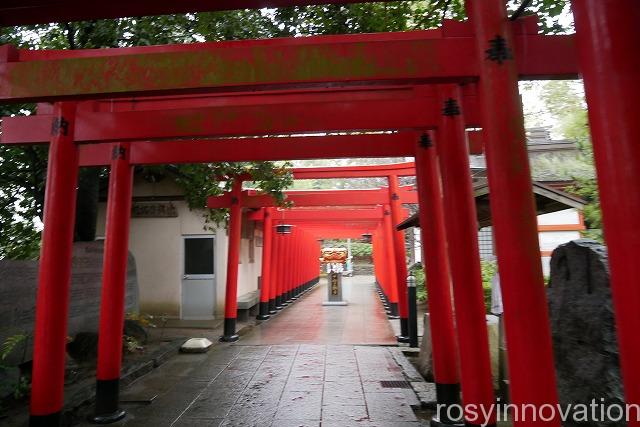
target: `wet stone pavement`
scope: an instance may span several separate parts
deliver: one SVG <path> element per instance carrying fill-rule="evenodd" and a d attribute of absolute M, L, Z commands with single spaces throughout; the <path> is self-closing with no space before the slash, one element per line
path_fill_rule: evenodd
<path fill-rule="evenodd" d="M 410 405 L 417 405 L 418 401 L 412 389 L 382 387 L 381 381 L 404 381 L 403 374 L 387 347 L 339 345 L 302 345 L 258 346 L 230 345 L 219 346 L 207 354 L 184 354 L 178 356 L 124 390 L 121 396 L 122 406 L 129 414 L 122 426 L 268 426 L 279 427 L 336 426 L 359 426 L 398 427 L 423 425 L 416 418 Z"/>
<path fill-rule="evenodd" d="M 323 306 L 322 302 L 327 299 L 326 279 L 321 280 L 321 285 L 304 296 L 294 304 L 242 337 L 242 344 L 370 344 L 393 345 L 397 344 L 392 325 L 387 316 L 376 292 L 372 276 L 357 276 L 343 279 L 343 297 L 348 302 L 348 306 Z M 392 320 L 396 324 L 400 323 L 396 320 Z"/>
<path fill-rule="evenodd" d="M 361 286 L 358 300 L 367 302 L 359 308 L 355 297 L 351 302 L 352 315 L 347 307 L 319 307 L 325 291 L 322 287 L 287 309 L 270 321 L 256 327 L 235 344 L 217 344 L 206 354 L 180 354 L 123 390 L 120 403 L 129 415 L 116 425 L 137 426 L 197 426 L 301 427 L 314 426 L 340 427 L 357 426 L 398 427 L 427 425 L 417 419 L 411 407 L 420 404 L 412 388 L 384 387 L 382 381 L 405 381 L 404 374 L 392 355 L 392 346 L 360 345 L 367 335 L 364 330 L 358 338 L 351 332 L 335 335 L 324 333 L 319 335 L 333 337 L 327 340 L 314 336 L 320 343 L 306 343 L 310 336 L 308 331 L 299 336 L 296 343 L 282 335 L 284 343 L 275 343 L 275 334 L 260 329 L 286 315 L 293 319 L 305 311 L 327 330 L 325 321 L 320 322 L 318 312 L 327 309 L 344 309 L 333 316 L 342 320 L 369 317 L 378 322 L 382 306 L 375 298 L 372 284 L 368 283 Z M 372 337 L 374 341 L 393 342 L 392 329 L 386 323 L 383 335 Z"/>

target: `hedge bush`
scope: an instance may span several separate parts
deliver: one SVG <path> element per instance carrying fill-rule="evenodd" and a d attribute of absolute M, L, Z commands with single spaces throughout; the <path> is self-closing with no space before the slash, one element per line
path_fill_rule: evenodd
<path fill-rule="evenodd" d="M 495 262 L 491 261 L 481 261 L 481 268 L 483 287 L 484 300 L 486 312 L 489 314 L 491 313 L 491 281 L 497 270 L 497 266 Z M 428 295 L 425 283 L 426 281 L 425 273 L 422 265 L 420 265 L 415 267 L 411 270 L 416 278 L 417 296 L 418 301 L 422 302 L 426 302 L 428 298 Z"/>

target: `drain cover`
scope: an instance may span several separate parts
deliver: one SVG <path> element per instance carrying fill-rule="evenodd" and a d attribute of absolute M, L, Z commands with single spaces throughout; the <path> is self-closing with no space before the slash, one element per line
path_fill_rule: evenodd
<path fill-rule="evenodd" d="M 381 387 L 384 388 L 402 388 L 406 389 L 410 388 L 410 386 L 409 382 L 405 381 L 380 381 Z"/>

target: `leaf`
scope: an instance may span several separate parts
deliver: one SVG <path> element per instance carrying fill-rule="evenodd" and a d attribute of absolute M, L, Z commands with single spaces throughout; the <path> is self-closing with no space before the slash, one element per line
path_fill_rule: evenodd
<path fill-rule="evenodd" d="M 0 360 L 5 360 L 14 350 L 18 345 L 26 340 L 28 336 L 27 334 L 18 334 L 11 336 L 7 337 L 0 347 Z"/>

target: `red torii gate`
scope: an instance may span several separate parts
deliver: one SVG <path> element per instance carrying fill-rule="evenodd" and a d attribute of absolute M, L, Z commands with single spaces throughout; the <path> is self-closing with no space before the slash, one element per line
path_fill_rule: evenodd
<path fill-rule="evenodd" d="M 121 155 L 121 150 L 119 149 L 118 148 L 117 153 L 120 153 Z M 463 174 L 467 172 L 466 170 L 462 170 Z M 477 329 L 477 324 L 475 327 L 476 331 L 474 332 L 478 332 Z M 118 154 L 119 155 L 115 157 L 117 157 L 120 155 Z M 472 326 L 474 325 L 469 325 Z M 424 145 L 423 143 L 422 145 Z"/>
<path fill-rule="evenodd" d="M 328 209 L 289 209 L 279 214 L 279 221 L 291 224 L 301 223 L 305 230 L 309 231 L 318 238 L 361 238 L 363 234 L 369 233 L 384 224 L 387 242 L 386 249 L 393 255 L 393 247 L 391 236 L 394 230 L 393 226 L 390 221 L 390 212 L 388 205 L 364 208 L 342 207 L 336 209 L 335 205 Z M 398 291 L 395 279 L 396 273 L 394 256 L 385 254 L 378 262 L 378 266 L 389 274 L 379 284 L 383 290 L 389 307 L 388 313 L 392 318 L 396 318 L 398 301 L 397 295 Z M 255 213 L 251 218 L 261 218 L 264 211 L 265 224 L 269 220 L 268 207 Z M 259 314 L 259 319 L 265 316 Z M 400 340 L 405 341 L 404 336 Z"/>
<path fill-rule="evenodd" d="M 116 150 L 116 157 L 123 157 L 120 155 L 124 153 L 122 153 L 122 148 L 124 147 L 121 147 Z M 466 174 L 466 170 L 463 170 L 463 176 L 465 172 Z M 471 327 L 472 331 L 473 332 L 473 328 L 472 329 Z M 471 333 L 472 336 L 473 334 L 474 333 Z M 232 264 L 233 266 L 233 263 Z"/>
<path fill-rule="evenodd" d="M 389 183 L 389 188 L 378 190 L 334 190 L 325 195 L 323 190 L 291 191 L 286 192 L 289 201 L 298 206 L 327 206 L 382 205 L 384 230 L 387 244 L 392 246 L 389 251 L 390 257 L 386 261 L 386 266 L 388 271 L 387 282 L 381 284 L 390 307 L 390 315 L 394 317 L 399 316 L 401 331 L 398 341 L 403 342 L 408 342 L 408 306 L 405 282 L 407 272 L 403 233 L 395 229 L 395 225 L 399 224 L 407 215 L 401 204 L 414 204 L 418 202 L 417 194 L 406 187 L 398 187 L 398 176 L 408 174 L 408 170 L 397 170 L 393 168 L 356 166 L 352 167 L 334 168 L 333 174 L 322 168 L 305 168 L 293 169 L 294 178 L 304 179 L 316 175 L 320 177 L 327 178 L 331 177 L 336 178 L 357 174 L 359 169 L 363 168 L 362 174 L 366 176 L 376 175 L 386 177 Z M 265 202 L 256 198 L 254 202 L 254 207 Z"/>
<path fill-rule="evenodd" d="M 351 156 L 366 157 L 405 156 L 413 155 L 415 136 L 410 132 L 378 133 L 342 135 L 302 136 L 247 138 L 235 138 L 264 128 L 264 122 L 269 123 L 271 132 L 288 134 L 302 131 L 330 129 L 338 129 L 356 132 L 366 129 L 394 126 L 404 129 L 436 128 L 440 111 L 434 89 L 427 86 L 412 87 L 370 88 L 366 93 L 363 88 L 334 90 L 327 94 L 309 90 L 259 96 L 243 94 L 231 96 L 164 98 L 159 101 L 141 100 L 103 103 L 85 102 L 78 104 L 75 138 L 78 142 L 102 142 L 121 139 L 124 132 L 137 141 L 130 148 L 130 163 L 138 164 L 189 163 L 196 162 L 294 159 L 313 158 L 329 155 L 339 157 Z M 3 120 L 2 143 L 43 144 L 48 141 L 51 108 L 40 105 L 36 116 L 24 117 L 8 117 Z M 107 144 L 80 145 L 80 166 L 109 165 L 111 149 Z M 465 104 L 476 118 L 466 121 L 467 126 L 477 127 L 480 123 L 474 86 L 467 85 Z M 471 147 L 481 146 L 480 132 L 469 132 Z M 176 136 L 203 138 L 194 140 L 166 140 Z M 140 127 L 140 123 L 163 123 L 163 130 L 154 125 Z M 147 140 L 151 138 L 162 138 L 162 145 Z M 283 102 L 279 109 L 273 110 L 272 103 Z M 297 121 L 284 119 L 290 113 Z M 194 103 L 190 108 L 185 108 L 186 103 Z M 253 131 L 248 122 L 254 123 Z"/>
<path fill-rule="evenodd" d="M 426 261 L 427 283 L 429 295 L 429 308 L 431 315 L 431 327 L 434 370 L 438 393 L 438 401 L 442 404 L 453 404 L 458 402 L 459 384 L 457 369 L 457 348 L 454 338 L 454 330 L 451 305 L 449 274 L 445 241 L 438 168 L 433 150 L 417 150 L 417 160 L 423 167 L 418 169 L 423 172 L 417 176 L 420 191 L 421 215 L 425 224 L 421 229 L 423 236 L 423 254 Z M 396 253 L 395 243 L 399 242 L 404 254 L 404 240 L 401 234 L 394 228 L 390 214 L 392 210 L 386 204 L 384 220 L 374 238 L 376 266 L 376 277 L 381 278 L 385 300 L 391 304 L 391 315 L 397 311 L 398 294 L 405 293 L 404 282 L 406 275 L 406 266 L 403 254 L 400 261 L 405 268 L 401 270 L 394 265 L 398 260 L 395 255 L 389 255 Z M 360 166 L 297 168 L 291 169 L 295 179 L 375 177 L 384 175 L 390 182 L 397 181 L 397 176 L 411 176 L 416 174 L 415 162 L 369 166 Z M 430 138 L 424 134 L 420 142 L 422 148 L 430 148 Z M 451 252 L 449 256 L 458 260 L 459 266 L 462 259 Z M 467 301 L 462 301 L 459 305 L 466 309 Z M 381 248 L 386 248 L 388 252 L 383 255 Z M 222 198 L 216 198 L 216 202 L 223 202 Z M 401 334 L 403 342 L 407 334 Z M 407 321 L 401 323 L 406 329 Z M 392 241 L 394 245 L 383 244 Z M 458 160 L 464 163 L 467 159 Z"/>
<path fill-rule="evenodd" d="M 235 179 L 232 191 L 221 196 L 212 196 L 208 198 L 207 207 L 212 209 L 221 208 L 230 208 L 229 231 L 229 251 L 227 269 L 227 277 L 225 303 L 225 323 L 224 334 L 221 339 L 225 341 L 236 341 L 239 337 L 235 334 L 237 314 L 237 282 L 241 219 L 242 208 L 255 208 L 274 207 L 278 205 L 277 201 L 270 195 L 252 195 L 248 192 L 242 192 L 242 179 Z M 396 188 L 392 193 L 385 189 L 359 190 L 325 190 L 285 191 L 286 201 L 298 207 L 346 206 L 350 207 L 361 206 L 387 205 L 397 203 L 399 209 L 400 203 L 417 203 L 417 194 L 409 190 Z M 261 317 L 267 316 L 266 305 L 261 303 Z M 280 306 L 277 294 L 274 301 L 276 308 Z M 401 292 L 399 286 L 404 285 L 401 280 L 398 284 L 398 296 Z M 406 277 L 406 264 L 403 260 L 404 271 Z M 274 277 L 271 273 L 267 271 L 267 276 Z M 403 301 L 399 300 L 402 307 Z M 396 224 L 402 221 L 398 220 Z"/>
<path fill-rule="evenodd" d="M 371 165 L 319 167 L 308 167 L 292 168 L 291 171 L 293 178 L 298 180 L 311 179 L 357 178 L 378 177 L 388 177 L 389 175 L 404 176 L 415 176 L 415 162 L 404 162 L 400 163 L 394 163 L 375 165 Z M 477 134 L 476 131 L 471 134 Z"/>
<path fill-rule="evenodd" d="M 280 309 L 290 300 L 296 298 L 299 294 L 308 290 L 311 285 L 316 283 L 315 276 L 311 282 L 298 283 L 293 289 L 291 295 L 283 296 L 281 290 L 276 285 L 277 276 L 274 271 L 282 272 L 284 267 L 279 263 L 286 262 L 287 269 L 296 268 L 296 263 L 287 258 L 274 256 L 278 249 L 284 243 L 281 239 L 286 239 L 285 235 L 294 233 L 296 228 L 289 228 L 290 233 L 281 232 L 273 234 L 274 229 L 284 228 L 285 224 L 274 225 L 274 220 L 288 225 L 295 224 L 299 226 L 316 240 L 322 237 L 342 238 L 349 237 L 359 237 L 362 233 L 375 227 L 382 218 L 382 212 L 380 208 L 368 209 L 332 209 L 330 212 L 324 209 L 302 210 L 294 209 L 278 212 L 272 207 L 265 207 L 250 214 L 247 218 L 263 222 L 263 245 L 262 282 L 258 320 L 266 320 Z M 351 221 L 345 225 L 346 220 Z"/>
<path fill-rule="evenodd" d="M 387 188 L 379 189 L 347 189 L 325 190 L 288 190 L 284 191 L 286 201 L 297 207 L 349 206 L 366 206 L 386 204 L 390 202 L 390 194 Z M 241 206 L 247 208 L 258 208 L 279 206 L 278 202 L 269 194 L 258 194 L 254 191 L 242 191 L 237 195 L 231 192 L 221 196 L 210 196 L 207 201 L 207 208 L 216 209 L 228 207 L 234 202 L 234 198 L 238 199 Z M 417 194 L 412 187 L 399 187 L 395 192 L 403 203 L 417 203 Z"/>
<path fill-rule="evenodd" d="M 438 163 L 429 134 L 424 134 L 420 140 L 419 147 L 415 152 L 416 161 L 396 164 L 352 167 L 300 168 L 292 169 L 295 179 L 328 178 L 337 178 L 387 176 L 390 181 L 399 176 L 416 176 L 422 224 L 421 231 L 422 250 L 427 279 L 426 284 L 429 296 L 428 300 L 432 346 L 432 355 L 438 402 L 444 405 L 451 405 L 459 402 L 458 348 L 456 344 L 451 299 L 449 272 L 449 258 L 457 268 L 468 268 L 463 259 L 450 246 L 447 254 L 440 176 Z M 398 231 L 392 226 L 390 217 L 385 217 L 385 222 L 380 231 L 374 235 L 373 242 L 377 265 L 386 265 L 380 262 L 385 255 L 380 254 L 386 238 L 385 233 L 392 233 L 398 237 Z M 451 156 L 440 156 L 441 167 L 452 169 L 450 174 L 460 173 L 468 159 L 459 156 L 451 164 Z M 474 304 L 458 292 L 456 306 L 460 310 L 466 310 L 467 304 Z M 444 182 L 445 192 L 449 193 L 449 198 L 459 190 L 460 185 L 451 186 Z M 390 273 L 386 268 L 376 272 L 376 277 L 383 277 L 383 281 L 390 280 Z M 463 207 L 465 203 L 475 216 L 475 205 L 469 206 L 469 193 L 466 201 L 458 199 Z M 404 276 L 395 276 L 391 273 L 391 281 L 404 283 Z M 464 152 L 464 147 L 459 144 L 455 144 L 460 155 Z M 469 242 L 462 241 L 458 244 L 473 244 L 475 237 Z M 456 216 L 455 209 L 449 211 L 450 216 Z M 443 151 L 450 154 L 452 150 L 442 147 Z M 475 254 L 471 253 L 471 260 L 477 256 L 477 247 Z M 465 239 L 465 235 L 453 238 Z M 467 227 L 467 237 L 471 235 Z M 460 275 L 453 280 L 460 280 Z"/>
<path fill-rule="evenodd" d="M 0 65 L 0 99 L 5 101 L 70 99 L 85 96 L 124 96 L 195 91 L 212 88 L 263 87 L 285 84 L 349 83 L 367 81 L 460 82 L 479 79 L 484 95 L 481 99 L 496 239 L 503 288 L 513 403 L 555 404 L 557 400 L 544 295 L 537 257 L 535 221 L 516 83 L 518 66 L 523 76 L 575 75 L 576 67 L 559 70 L 573 59 L 572 38 L 514 37 L 514 28 L 507 22 L 503 0 L 467 1 L 470 36 L 440 43 L 438 39 L 411 40 L 411 35 L 403 36 L 381 48 L 386 36 L 353 36 L 351 45 L 331 44 L 314 46 L 324 67 L 310 67 L 300 74 L 304 50 L 286 42 L 260 43 L 269 53 L 262 58 L 280 57 L 287 61 L 262 62 L 238 43 L 235 57 L 228 55 L 231 49 L 221 55 L 220 69 L 192 66 L 206 55 L 196 51 L 156 50 L 151 56 L 137 55 L 132 51 L 121 58 L 94 57 L 57 59 L 17 63 L 13 60 L 30 54 L 5 48 L 0 55 L 9 62 Z M 584 76 L 600 184 L 605 227 L 607 231 L 626 401 L 633 404 L 640 403 L 640 369 L 634 363 L 640 355 L 640 346 L 635 341 L 635 332 L 640 326 L 638 289 L 632 286 L 639 269 L 633 258 L 640 236 L 631 219 L 640 206 L 637 176 L 640 151 L 633 137 L 639 133 L 637 100 L 640 88 L 635 79 L 640 59 L 628 54 L 640 41 L 636 26 L 640 12 L 632 0 L 573 0 L 581 67 Z M 56 422 L 62 403 L 66 304 L 63 299 L 68 293 L 70 243 L 72 228 L 63 225 L 75 217 L 73 205 L 78 151 L 74 143 L 74 105 L 60 104 L 55 109 L 50 161 L 36 327 L 32 405 L 32 424 Z M 462 385 L 465 401 L 487 407 L 492 402 L 483 348 L 470 346 L 463 326 L 458 331 L 461 354 Z M 445 52 L 457 52 L 461 58 L 475 58 L 473 65 L 456 60 L 455 66 L 433 68 L 433 56 L 447 64 Z M 458 134 L 457 100 L 445 110 L 452 125 L 444 134 Z M 156 72 L 161 63 L 167 66 L 163 71 L 177 79 L 145 79 L 145 71 Z M 477 306 L 471 313 L 462 313 L 457 325 L 479 322 Z M 113 167 L 128 154 L 118 149 Z M 53 309 L 57 294 L 62 295 L 62 304 Z M 478 306 L 476 290 L 468 296 Z M 332 50 L 339 49 L 343 55 L 332 57 Z M 234 69 L 234 75 L 224 75 L 224 69 Z M 622 169 L 618 159 L 630 160 Z M 121 76 L 133 76 L 129 85 Z M 375 45 L 361 50 L 363 42 Z M 59 253 L 49 246 L 55 241 Z M 528 323 L 540 326 L 535 329 L 527 328 Z M 40 353 L 47 343 L 49 353 Z M 49 77 L 55 83 L 43 85 Z M 468 423 L 478 422 L 467 415 Z M 220 44 L 223 50 L 233 44 Z M 557 417 L 548 423 L 558 425 Z M 519 61 L 512 61 L 514 51 Z M 529 368 L 536 365 L 535 375 Z"/>
<path fill-rule="evenodd" d="M 398 180 L 398 176 L 415 176 L 415 163 L 402 163 L 400 164 L 360 166 L 306 168 L 294 168 L 292 172 L 295 179 L 330 178 L 351 178 L 374 177 L 385 177 L 388 182 L 389 199 L 388 204 L 393 228 L 402 221 L 401 203 L 407 203 L 406 198 L 401 196 Z M 394 315 L 399 314 L 400 319 L 401 333 L 398 339 L 402 342 L 408 342 L 409 338 L 408 327 L 408 304 L 405 283 L 407 272 L 404 233 L 392 228 L 391 233 L 394 248 L 392 252 L 395 260 L 395 267 L 396 275 L 392 289 L 397 289 L 397 305 L 394 294 L 391 300 L 391 310 Z M 477 131 L 471 134 L 478 135 Z"/>

